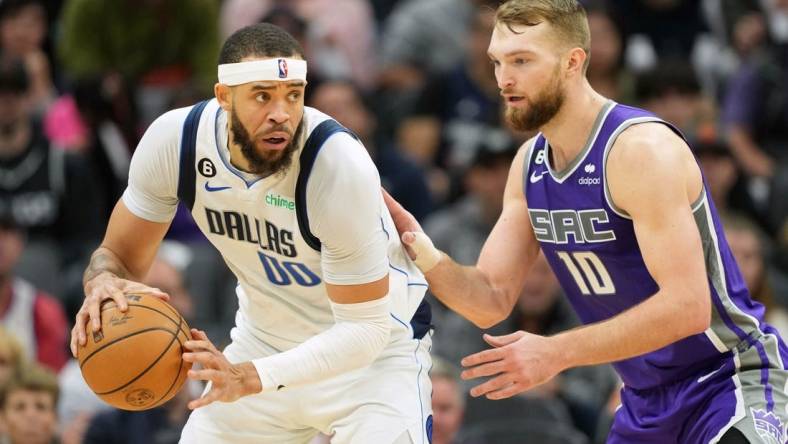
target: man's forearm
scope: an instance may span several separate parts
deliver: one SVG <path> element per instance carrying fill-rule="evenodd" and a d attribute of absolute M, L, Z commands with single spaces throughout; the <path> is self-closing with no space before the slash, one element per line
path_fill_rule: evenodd
<path fill-rule="evenodd" d="M 438 264 L 424 275 L 430 286 L 430 290 L 437 298 L 451 309 L 482 328 L 489 328 L 502 320 L 510 313 L 512 305 L 507 302 L 508 298 L 492 286 L 488 277 L 475 266 L 463 266 L 458 264 L 447 255 L 442 253 L 442 258 Z"/>
<path fill-rule="evenodd" d="M 105 247 L 100 247 L 92 254 L 90 262 L 83 275 L 83 286 L 97 276 L 104 273 L 109 273 L 120 278 L 127 279 L 131 278 L 131 274 L 118 257 L 112 251 Z"/>
<path fill-rule="evenodd" d="M 710 314 L 699 314 L 698 305 L 694 305 L 690 302 L 683 304 L 665 300 L 662 290 L 649 299 L 610 319 L 564 332 L 552 337 L 557 350 L 561 350 L 564 361 L 563 368 L 568 368 L 614 362 L 645 354 L 666 346 L 691 335 L 703 332 L 708 326 Z M 692 300 L 691 296 L 683 300 Z"/>

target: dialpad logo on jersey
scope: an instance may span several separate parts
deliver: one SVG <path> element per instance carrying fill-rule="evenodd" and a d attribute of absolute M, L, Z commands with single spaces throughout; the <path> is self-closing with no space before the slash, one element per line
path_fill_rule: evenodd
<path fill-rule="evenodd" d="M 785 444 L 786 440 L 786 431 L 785 424 L 772 412 L 759 409 L 749 408 L 752 416 L 756 431 L 765 444 Z"/>
<path fill-rule="evenodd" d="M 261 220 L 233 211 L 219 211 L 205 208 L 208 227 L 211 234 L 227 237 L 234 240 L 256 244 L 262 251 L 257 252 L 266 276 L 271 283 L 278 286 L 286 286 L 294 284 L 306 287 L 311 287 L 322 283 L 321 278 L 304 264 L 279 258 L 276 255 L 294 258 L 298 255 L 296 249 L 292 232 L 278 227 L 267 220 Z"/>
<path fill-rule="evenodd" d="M 216 176 L 216 169 L 213 163 L 210 159 L 206 158 L 202 158 L 198 163 L 197 168 L 198 172 L 203 176 L 209 178 Z"/>
<path fill-rule="evenodd" d="M 577 181 L 581 185 L 598 185 L 601 183 L 601 179 L 598 177 L 582 177 Z M 583 171 L 587 174 L 593 174 L 596 170 L 596 166 L 593 164 L 586 164 Z"/>
<path fill-rule="evenodd" d="M 609 222 L 608 213 L 603 209 L 591 209 L 578 211 L 573 209 L 557 210 L 529 209 L 529 214 L 535 237 L 541 242 L 560 244 L 567 244 L 569 240 L 569 234 L 573 236 L 575 243 L 595 243 L 612 241 L 616 239 L 615 233 L 611 230 L 600 230 L 597 225 Z"/>

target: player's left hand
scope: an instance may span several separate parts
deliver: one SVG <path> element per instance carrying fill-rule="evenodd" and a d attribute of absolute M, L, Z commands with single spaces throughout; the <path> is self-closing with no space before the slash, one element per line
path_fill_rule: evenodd
<path fill-rule="evenodd" d="M 462 373 L 462 378 L 466 380 L 481 377 L 491 376 L 491 379 L 473 388 L 470 393 L 474 397 L 484 396 L 494 400 L 507 398 L 549 381 L 563 370 L 560 351 L 556 350 L 549 338 L 520 331 L 508 335 L 498 336 L 484 335 L 484 340 L 495 348 L 490 349 L 465 357 L 461 363 L 466 368 Z"/>
<path fill-rule="evenodd" d="M 189 402 L 188 408 L 192 410 L 209 404 L 215 401 L 232 402 L 244 396 L 262 391 L 262 386 L 257 372 L 251 361 L 233 365 L 212 343 L 204 332 L 196 329 L 191 329 L 192 340 L 184 342 L 184 348 L 189 350 L 183 354 L 183 361 L 199 364 L 202 368 L 189 370 L 188 377 L 195 380 L 210 381 L 211 389 L 200 398 Z"/>

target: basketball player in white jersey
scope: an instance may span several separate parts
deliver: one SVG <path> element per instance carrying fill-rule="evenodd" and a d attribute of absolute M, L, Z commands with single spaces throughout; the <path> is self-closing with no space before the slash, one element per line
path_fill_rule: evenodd
<path fill-rule="evenodd" d="M 131 165 L 128 188 L 114 210 L 103 243 L 94 254 L 83 279 L 86 296 L 72 332 L 72 352 L 85 341 L 86 329 L 98 329 L 100 301 L 111 299 L 126 309 L 125 294 L 142 292 L 166 298 L 160 291 L 135 283 L 145 275 L 180 201 L 188 206 L 198 226 L 221 253 L 238 280 L 239 307 L 230 345 L 220 353 L 200 330 L 192 330 L 193 340 L 185 343 L 184 359 L 197 364 L 188 377 L 210 382 L 205 394 L 188 405 L 194 409 L 180 439 L 184 443 L 305 443 L 320 431 L 333 436 L 332 443 L 428 443 L 431 435 L 429 306 L 422 300 L 426 287 L 423 276 L 405 254 L 381 195 L 379 175 L 359 140 L 328 116 L 303 104 L 307 65 L 300 45 L 285 31 L 266 23 L 240 29 L 225 42 L 220 55 L 215 99 L 164 114 L 151 125 L 137 147 Z"/>

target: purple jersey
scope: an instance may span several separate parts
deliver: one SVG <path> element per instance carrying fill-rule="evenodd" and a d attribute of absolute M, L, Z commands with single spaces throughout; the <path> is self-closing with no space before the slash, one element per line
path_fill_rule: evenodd
<path fill-rule="evenodd" d="M 647 122 L 661 122 L 677 130 L 650 113 L 610 101 L 602 109 L 583 150 L 562 172 L 556 172 L 550 164 L 549 143 L 541 133 L 528 148 L 523 175 L 525 196 L 534 233 L 546 257 L 574 308 L 584 323 L 592 323 L 610 318 L 640 303 L 657 292 L 658 287 L 646 268 L 635 234 L 631 218 L 612 203 L 605 179 L 605 163 L 610 149 L 619 134 L 632 125 Z M 639 389 L 651 388 L 686 378 L 718 363 L 722 357 L 743 344 L 755 345 L 765 367 L 771 364 L 783 369 L 783 356 L 788 356 L 781 340 L 771 341 L 772 346 L 766 347 L 757 339 L 765 335 L 777 335 L 774 329 L 763 322 L 764 306 L 752 301 L 722 232 L 722 228 L 706 188 L 691 207 L 702 239 L 712 300 L 712 322 L 708 330 L 647 354 L 615 363 L 615 367 L 627 386 Z"/>

